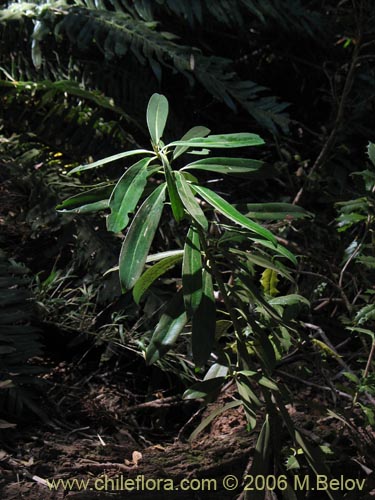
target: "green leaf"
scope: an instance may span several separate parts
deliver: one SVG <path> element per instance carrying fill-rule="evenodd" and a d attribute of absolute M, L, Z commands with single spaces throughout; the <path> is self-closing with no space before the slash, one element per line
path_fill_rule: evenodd
<path fill-rule="evenodd" d="M 296 294 L 289 294 L 289 295 L 277 297 L 273 298 L 269 300 L 269 304 L 273 305 L 277 305 L 288 306 L 299 304 L 305 305 L 310 308 L 310 303 L 308 299 L 300 295 Z"/>
<path fill-rule="evenodd" d="M 133 295 L 134 301 L 138 304 L 140 300 L 144 294 L 154 281 L 164 274 L 178 263 L 182 260 L 182 254 L 170 256 L 159 261 L 151 267 L 145 271 L 142 275 L 137 281 L 134 287 L 133 291 Z"/>
<path fill-rule="evenodd" d="M 146 262 L 152 262 L 164 259 L 164 258 L 176 255 L 180 255 L 182 259 L 184 251 L 185 250 L 177 249 L 175 250 L 171 250 L 163 252 L 160 252 L 156 254 L 151 254 L 147 257 Z"/>
<path fill-rule="evenodd" d="M 193 358 L 196 366 L 201 366 L 205 364 L 211 353 L 214 344 L 216 325 L 216 309 L 212 279 L 211 274 L 205 269 L 203 269 L 202 278 L 202 297 L 198 308 L 195 312 L 192 319 L 192 348 Z"/>
<path fill-rule="evenodd" d="M 297 260 L 295 256 L 286 248 L 278 243 L 276 245 L 267 240 L 260 239 L 256 238 L 252 238 L 252 241 L 256 242 L 258 244 L 274 251 L 278 254 L 285 257 L 289 260 L 294 264 L 297 265 Z"/>
<path fill-rule="evenodd" d="M 225 380 L 224 376 L 220 377 L 212 378 L 198 382 L 184 392 L 183 399 L 195 399 L 206 398 L 212 396 L 219 391 L 223 384 Z"/>
<path fill-rule="evenodd" d="M 185 242 L 182 272 L 182 280 L 184 301 L 186 310 L 189 316 L 192 316 L 198 307 L 202 297 L 202 261 L 200 243 L 198 231 L 191 225 Z"/>
<path fill-rule="evenodd" d="M 109 206 L 111 209 L 111 213 L 107 218 L 107 229 L 116 233 L 120 232 L 128 226 L 129 219 L 128 214 L 134 211 L 141 197 L 147 182 L 147 178 L 149 174 L 147 167 L 153 158 L 144 158 L 134 164 L 125 172 L 116 185 L 109 200 Z"/>
<path fill-rule="evenodd" d="M 193 188 L 205 201 L 215 208 L 229 219 L 255 233 L 264 237 L 276 245 L 276 239 L 272 233 L 258 224 L 252 221 L 238 211 L 229 203 L 214 192 L 202 186 L 194 185 Z"/>
<path fill-rule="evenodd" d="M 215 410 L 211 412 L 209 416 L 202 420 L 202 421 L 193 432 L 189 437 L 189 442 L 193 441 L 215 418 L 226 411 L 230 409 L 235 408 L 242 405 L 242 402 L 238 400 L 234 400 Z"/>
<path fill-rule="evenodd" d="M 181 221 L 185 214 L 184 207 L 181 200 L 179 192 L 177 188 L 175 178 L 172 171 L 168 161 L 163 159 L 164 172 L 166 177 L 169 199 L 171 204 L 173 216 L 177 222 Z"/>
<path fill-rule="evenodd" d="M 264 293 L 271 296 L 275 296 L 279 294 L 279 289 L 278 291 L 277 286 L 279 281 L 277 276 L 278 272 L 273 269 L 268 269 L 263 270 L 262 276 L 260 281 L 263 288 Z"/>
<path fill-rule="evenodd" d="M 193 138 L 202 138 L 206 137 L 210 132 L 210 129 L 206 128 L 208 127 L 201 126 L 196 126 L 192 128 L 181 138 L 181 141 L 184 141 L 189 140 Z M 188 150 L 188 147 L 184 146 L 177 146 L 174 150 L 173 155 L 173 159 L 175 159 L 181 155 Z"/>
<path fill-rule="evenodd" d="M 300 219 L 313 216 L 313 214 L 298 206 L 288 203 L 256 203 L 252 204 L 236 205 L 236 208 L 243 212 L 247 210 L 246 216 L 249 217 L 264 220 L 283 220 L 287 219 L 292 220 Z"/>
<path fill-rule="evenodd" d="M 79 166 L 75 168 L 68 172 L 68 176 L 74 173 L 83 171 L 102 166 L 106 164 L 126 157 L 135 155 L 140 154 L 144 154 L 155 155 L 154 152 L 142 149 L 138 149 L 120 153 L 88 164 Z"/>
<path fill-rule="evenodd" d="M 228 373 L 229 369 L 228 366 L 225 366 L 218 363 L 214 363 L 207 372 L 204 378 L 204 380 L 208 380 L 213 378 L 222 377 L 226 377 Z"/>
<path fill-rule="evenodd" d="M 121 287 L 124 292 L 132 288 L 141 274 L 146 261 L 149 250 L 160 220 L 164 204 L 166 183 L 164 183 L 154 190 L 152 194 L 145 200 L 134 217 L 123 243 L 119 260 L 119 270 Z"/>
<path fill-rule="evenodd" d="M 181 200 L 187 211 L 194 220 L 206 231 L 208 230 L 208 222 L 202 210 L 194 196 L 190 186 L 183 176 L 180 172 L 175 172 L 175 175 L 177 187 Z"/>
<path fill-rule="evenodd" d="M 266 414 L 264 422 L 255 447 L 254 455 L 252 465 L 250 471 L 252 477 L 262 476 L 266 478 L 269 471 L 269 463 L 271 450 L 270 439 L 270 429 L 269 416 L 270 415 Z M 265 491 L 259 489 L 254 491 L 251 496 L 252 500 L 264 500 Z"/>
<path fill-rule="evenodd" d="M 231 248 L 230 251 L 231 252 L 242 256 L 251 263 L 261 267 L 271 269 L 293 282 L 293 278 L 284 266 L 279 262 L 275 260 L 271 260 L 268 258 L 263 256 L 256 253 L 252 253 L 239 250 L 235 248 Z"/>
<path fill-rule="evenodd" d="M 82 193 L 72 196 L 68 198 L 58 205 L 56 206 L 56 210 L 63 213 L 71 212 L 72 213 L 85 213 L 94 212 L 108 208 L 108 199 L 113 188 L 112 186 L 106 186 L 92 189 Z"/>
<path fill-rule="evenodd" d="M 190 163 L 181 169 L 182 171 L 191 169 L 217 172 L 221 174 L 251 174 L 258 171 L 263 166 L 263 162 L 258 160 L 238 158 L 217 158 L 213 157 L 211 158 L 206 158 Z"/>
<path fill-rule="evenodd" d="M 234 148 L 252 146 L 260 145 L 264 144 L 264 140 L 260 138 L 257 134 L 245 133 L 236 133 L 232 134 L 210 135 L 205 138 L 192 138 L 188 140 L 182 140 L 173 142 L 164 147 L 177 146 L 199 147 L 208 148 Z"/>
<path fill-rule="evenodd" d="M 151 341 L 146 351 L 146 362 L 149 366 L 154 363 L 162 357 L 173 345 L 187 323 L 187 316 L 185 311 L 181 292 L 180 294 L 179 292 L 169 304 L 166 311 L 161 317 L 152 337 Z"/>
<path fill-rule="evenodd" d="M 163 134 L 168 115 L 169 107 L 168 101 L 165 96 L 160 94 L 154 93 L 151 97 L 148 104 L 147 111 L 147 123 L 150 134 L 154 145 L 158 144 Z"/>

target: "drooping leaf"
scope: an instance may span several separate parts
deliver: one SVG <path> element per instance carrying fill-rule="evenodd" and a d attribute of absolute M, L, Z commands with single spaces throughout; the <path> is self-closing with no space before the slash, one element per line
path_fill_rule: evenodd
<path fill-rule="evenodd" d="M 276 245 L 267 240 L 255 238 L 252 238 L 252 241 L 256 242 L 258 244 L 274 251 L 275 253 L 285 257 L 289 260 L 294 264 L 297 265 L 297 260 L 294 254 L 288 250 L 288 249 L 278 243 Z"/>
<path fill-rule="evenodd" d="M 131 156 L 135 155 L 142 154 L 154 155 L 154 152 L 142 149 L 137 149 L 116 154 L 91 163 L 79 166 L 74 168 L 68 172 L 68 175 L 72 175 L 74 173 L 83 171 L 95 168 L 120 159 Z"/>
<path fill-rule="evenodd" d="M 186 310 L 189 316 L 192 316 L 197 309 L 201 301 L 202 295 L 202 259 L 200 245 L 199 234 L 195 227 L 191 226 L 187 235 L 184 248 L 184 253 L 182 271 L 182 280 L 184 301 Z"/>
<path fill-rule="evenodd" d="M 279 262 L 276 259 L 272 260 L 268 258 L 263 255 L 260 255 L 254 252 L 246 252 L 239 250 L 235 248 L 231 248 L 229 252 L 243 256 L 248 261 L 251 263 L 261 267 L 271 269 L 283 276 L 292 282 L 293 282 L 293 278 L 285 267 Z"/>
<path fill-rule="evenodd" d="M 190 186 L 183 176 L 180 172 L 175 172 L 177 188 L 181 199 L 185 208 L 191 217 L 206 231 L 208 230 L 208 222 L 202 210 L 194 196 Z"/>
<path fill-rule="evenodd" d="M 164 95 L 159 94 L 155 93 L 151 97 L 148 104 L 147 111 L 147 123 L 150 134 L 154 145 L 158 144 L 163 134 L 167 119 L 168 115 L 169 107 L 168 101 Z"/>
<path fill-rule="evenodd" d="M 202 126 L 196 126 L 192 128 L 181 138 L 181 141 L 184 141 L 189 140 L 193 138 L 203 138 L 207 136 L 210 132 L 210 131 L 211 130 L 206 127 Z M 175 159 L 181 155 L 188 150 L 188 146 L 176 146 L 173 153 L 173 159 Z"/>
<path fill-rule="evenodd" d="M 239 158 L 225 158 L 219 157 L 217 158 L 214 157 L 210 158 L 206 158 L 190 163 L 180 170 L 200 170 L 211 171 L 223 174 L 237 174 L 248 175 L 258 171 L 263 166 L 263 162 L 258 160 Z"/>
<path fill-rule="evenodd" d="M 242 402 L 238 400 L 234 400 L 213 411 L 204 419 L 201 422 L 189 437 L 189 442 L 193 441 L 215 418 L 226 411 L 230 409 L 235 408 L 242 405 Z"/>
<path fill-rule="evenodd" d="M 219 390 L 222 386 L 225 380 L 224 376 L 212 378 L 198 382 L 196 383 L 184 392 L 183 397 L 185 399 L 195 399 L 213 397 Z"/>
<path fill-rule="evenodd" d="M 154 281 L 164 274 L 182 260 L 182 255 L 178 254 L 164 258 L 145 271 L 142 275 L 137 281 L 133 289 L 133 295 L 134 301 L 138 304 L 140 300 L 144 294 Z"/>
<path fill-rule="evenodd" d="M 156 188 L 153 192 L 143 203 L 134 217 L 123 243 L 121 250 L 119 261 L 119 270 L 121 287 L 124 292 L 131 289 L 141 274 L 146 261 L 149 250 L 161 217 L 164 204 L 166 183 Z"/>
<path fill-rule="evenodd" d="M 183 140 L 172 142 L 165 147 L 176 146 L 198 147 L 207 148 L 233 148 L 255 146 L 264 144 L 264 141 L 259 135 L 250 133 L 236 133 L 232 134 L 210 135 L 204 138 L 192 138 L 188 140 Z"/>
<path fill-rule="evenodd" d="M 192 321 L 192 348 L 193 358 L 196 366 L 201 366 L 205 364 L 211 353 L 214 344 L 216 325 L 216 309 L 212 279 L 211 274 L 205 269 L 203 269 L 202 276 L 202 294 L 201 301 L 197 309 L 194 313 Z"/>
<path fill-rule="evenodd" d="M 129 219 L 128 215 L 134 211 L 141 197 L 147 182 L 147 178 L 149 174 L 147 167 L 152 158 L 143 158 L 132 166 L 125 172 L 116 185 L 109 200 L 109 205 L 111 212 L 107 219 L 107 229 L 116 233 L 122 231 L 128 225 Z"/>
<path fill-rule="evenodd" d="M 215 208 L 229 219 L 257 234 L 264 237 L 272 243 L 276 244 L 276 240 L 274 236 L 270 231 L 249 219 L 237 210 L 229 203 L 217 194 L 206 187 L 195 185 L 191 187 L 208 203 Z"/>
<path fill-rule="evenodd" d="M 185 326 L 187 322 L 187 316 L 184 307 L 183 299 L 181 293 L 178 293 L 169 304 L 166 311 L 161 317 L 152 337 L 151 341 L 146 351 L 146 362 L 149 366 L 154 363 L 167 353 L 176 341 Z"/>
<path fill-rule="evenodd" d="M 104 187 L 95 188 L 68 198 L 55 207 L 58 212 L 85 213 L 94 212 L 108 208 L 108 199 L 113 188 L 112 186 L 106 186 Z"/>

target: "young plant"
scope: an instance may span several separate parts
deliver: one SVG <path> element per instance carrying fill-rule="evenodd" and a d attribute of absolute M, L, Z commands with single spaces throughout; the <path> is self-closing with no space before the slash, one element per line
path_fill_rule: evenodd
<path fill-rule="evenodd" d="M 168 115 L 168 101 L 163 95 L 155 94 L 150 99 L 147 110 L 147 123 L 153 150 L 140 149 L 125 152 L 73 169 L 71 173 L 85 171 L 126 157 L 139 156 L 139 160 L 126 170 L 108 196 L 108 190 L 102 187 L 68 199 L 58 207 L 61 211 L 89 212 L 108 208 L 107 229 L 116 233 L 127 229 L 121 249 L 118 269 L 122 292 L 132 291 L 135 302 L 139 302 L 153 282 L 173 267 L 182 262 L 182 289 L 177 292 L 161 316 L 145 353 L 146 363 L 156 363 L 176 342 L 181 333 L 191 332 L 191 351 L 196 366 L 202 368 L 209 362 L 211 366 L 203 379 L 185 392 L 185 397 L 211 399 L 230 379 L 236 384 L 238 398 L 223 407 L 222 411 L 234 406 L 243 405 L 250 427 L 254 429 L 259 411 L 265 409 L 266 415 L 259 437 L 252 471 L 257 474 L 266 474 L 271 466 L 271 449 L 277 455 L 280 446 L 277 428 L 281 417 L 296 446 L 302 448 L 306 459 L 317 474 L 329 474 L 316 449 L 312 450 L 295 428 L 286 410 L 283 389 L 273 378 L 276 362 L 291 346 L 291 334 L 296 332 L 295 312 L 307 302 L 297 294 L 277 297 L 277 275 L 293 281 L 289 272 L 279 259 L 284 258 L 295 264 L 296 257 L 279 243 L 269 230 L 245 215 L 218 194 L 200 183 L 195 175 L 203 171 L 222 175 L 251 176 L 264 167 L 262 161 L 238 157 L 211 156 L 211 151 L 260 146 L 265 143 L 258 135 L 249 133 L 210 135 L 210 130 L 201 126 L 193 127 L 180 140 L 165 144 L 162 138 Z M 170 250 L 154 255 L 148 255 L 166 205 L 170 205 L 174 219 L 188 227 L 183 249 Z M 273 219 L 279 210 L 290 218 L 299 218 L 306 215 L 301 208 L 286 204 L 252 205 L 248 207 L 254 218 L 267 219 Z M 198 160 L 184 162 L 181 168 L 175 169 L 176 160 L 185 154 L 198 155 Z M 260 290 L 254 274 L 260 267 L 263 271 Z M 200 424 L 193 437 L 209 422 L 210 418 Z M 223 270 L 229 273 L 229 281 L 224 283 Z M 222 345 L 220 337 L 234 340 Z M 144 271 L 147 262 L 155 263 Z M 330 498 L 337 498 L 334 493 L 329 493 Z M 130 213 L 136 212 L 130 222 Z"/>

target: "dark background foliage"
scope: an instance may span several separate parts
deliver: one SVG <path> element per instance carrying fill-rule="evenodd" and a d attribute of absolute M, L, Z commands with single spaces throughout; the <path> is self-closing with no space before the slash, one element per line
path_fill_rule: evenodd
<path fill-rule="evenodd" d="M 150 295 L 141 314 L 127 295 L 121 296 L 115 273 L 103 274 L 116 264 L 121 238 L 106 234 L 104 217 L 62 215 L 55 212 L 57 202 L 96 182 L 115 180 L 125 164 L 92 171 L 68 180 L 66 172 L 78 164 L 139 146 L 148 146 L 144 115 L 150 95 L 156 91 L 167 96 L 172 110 L 165 139 L 176 139 L 196 123 L 208 126 L 215 133 L 245 131 L 261 134 L 267 145 L 255 153 L 268 164 L 269 175 L 255 182 L 217 179 L 216 188 L 236 204 L 273 201 L 296 202 L 314 214 L 314 221 L 270 226 L 300 256 L 298 274 L 300 291 L 312 301 L 311 322 L 325 326 L 333 343 L 345 342 L 349 334 L 343 328 L 353 320 L 361 292 L 371 287 L 371 270 L 359 271 L 354 268 L 341 280 L 349 246 L 358 236 L 354 229 L 344 234 L 336 232 L 336 203 L 363 195 L 363 185 L 350 174 L 366 167 L 365 147 L 369 140 L 374 140 L 374 57 L 375 12 L 372 0 L 335 1 L 269 0 L 180 0 L 97 0 L 62 0 L 58 2 L 3 2 L 0 13 L 1 183 L 1 247 L 16 261 L 27 265 L 34 277 L 32 288 L 35 300 L 39 302 L 39 326 L 44 333 L 44 343 L 51 347 L 61 336 L 64 346 L 79 337 L 85 347 L 94 339 L 101 360 L 120 355 L 115 342 L 140 347 L 143 335 L 149 332 L 153 316 L 171 292 L 166 281 Z M 181 234 L 172 219 L 165 219 L 154 243 L 155 251 L 181 245 Z M 168 360 L 165 367 L 192 377 L 181 358 Z M 121 338 L 119 324 L 123 324 L 130 337 Z M 39 336 L 27 354 L 33 359 Z M 54 340 L 48 339 L 51 328 L 56 328 Z M 12 278 L 13 269 L 4 267 L 4 272 Z M 21 327 L 24 320 L 20 317 L 13 322 Z M 356 370 L 364 366 L 353 361 Z M 20 288 L 19 302 L 25 300 Z M 343 292 L 350 307 L 345 307 Z M 327 306 L 319 306 L 328 298 Z"/>

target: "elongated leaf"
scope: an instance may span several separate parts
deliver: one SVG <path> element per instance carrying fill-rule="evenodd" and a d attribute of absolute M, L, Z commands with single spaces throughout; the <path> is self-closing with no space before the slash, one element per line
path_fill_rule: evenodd
<path fill-rule="evenodd" d="M 232 134 L 209 135 L 207 138 L 192 138 L 188 140 L 174 141 L 165 147 L 176 146 L 201 147 L 206 148 L 234 148 L 252 146 L 260 145 L 264 144 L 264 140 L 260 138 L 257 134 L 245 133 L 236 133 Z"/>
<path fill-rule="evenodd" d="M 58 210 L 59 212 L 64 213 L 72 213 L 81 214 L 94 213 L 107 209 L 109 205 L 109 199 L 104 199 L 106 200 L 102 200 L 84 205 L 80 206 L 81 207 L 74 208 L 67 210 Z"/>
<path fill-rule="evenodd" d="M 203 138 L 207 136 L 210 132 L 210 131 L 211 130 L 206 127 L 202 126 L 196 126 L 192 128 L 181 138 L 181 141 L 184 141 L 189 140 L 193 138 Z M 181 155 L 189 149 L 187 146 L 176 146 L 174 150 L 173 157 L 173 159 L 175 159 Z"/>
<path fill-rule="evenodd" d="M 153 262 L 164 259 L 164 258 L 176 255 L 180 255 L 182 259 L 184 251 L 185 250 L 177 249 L 175 250 L 171 250 L 163 252 L 160 252 L 156 254 L 152 254 L 147 257 L 146 262 Z"/>
<path fill-rule="evenodd" d="M 259 476 L 263 477 L 267 477 L 269 470 L 269 462 L 271 450 L 270 445 L 270 432 L 269 415 L 267 414 L 257 441 L 252 465 L 250 471 L 252 476 L 255 477 Z M 264 490 L 259 490 L 255 489 L 255 491 L 253 491 L 251 496 L 252 500 L 263 500 L 265 495 Z"/>
<path fill-rule="evenodd" d="M 104 187 L 95 188 L 68 198 L 58 205 L 56 206 L 56 210 L 64 213 L 68 212 L 77 213 L 86 213 L 101 210 L 108 207 L 108 199 L 113 188 L 112 186 L 106 186 Z"/>
<path fill-rule="evenodd" d="M 144 294 L 154 281 L 164 274 L 182 260 L 182 254 L 170 256 L 159 261 L 150 268 L 145 271 L 142 275 L 137 281 L 134 287 L 133 291 L 133 295 L 134 301 L 138 304 L 140 300 Z"/>
<path fill-rule="evenodd" d="M 143 158 L 132 166 L 125 172 L 116 185 L 112 193 L 109 203 L 111 209 L 111 213 L 107 218 L 107 229 L 116 233 L 122 231 L 128 225 L 129 219 L 128 214 L 134 211 L 141 197 L 147 182 L 148 173 L 147 166 L 153 158 Z"/>
<path fill-rule="evenodd" d="M 256 172 L 263 166 L 263 162 L 258 160 L 238 158 L 217 158 L 214 157 L 210 158 L 206 158 L 190 163 L 180 170 L 189 170 L 193 169 L 198 170 L 213 171 L 222 174 L 240 174 L 244 175 Z"/>
<path fill-rule="evenodd" d="M 214 363 L 210 368 L 206 374 L 204 378 L 204 380 L 208 380 L 213 378 L 222 377 L 226 377 L 228 373 L 229 369 L 228 366 L 225 366 L 218 363 Z"/>
<path fill-rule="evenodd" d="M 152 337 L 151 341 L 146 352 L 146 362 L 149 366 L 154 363 L 162 357 L 173 345 L 182 331 L 187 322 L 187 316 L 184 307 L 182 295 L 179 292 L 169 304 L 166 311 L 161 317 Z"/>
<path fill-rule="evenodd" d="M 208 203 L 215 208 L 229 219 L 255 233 L 264 237 L 276 245 L 276 239 L 272 233 L 258 224 L 252 221 L 238 211 L 229 203 L 214 192 L 209 189 L 202 186 L 195 185 L 191 187 Z"/>
<path fill-rule="evenodd" d="M 295 256 L 288 249 L 281 245 L 277 243 L 276 245 L 267 240 L 260 239 L 256 238 L 252 238 L 252 240 L 260 245 L 272 250 L 277 254 L 278 254 L 285 257 L 290 260 L 293 264 L 297 265 L 297 260 Z"/>
<path fill-rule="evenodd" d="M 75 168 L 68 172 L 68 176 L 74 173 L 83 171 L 102 166 L 106 164 L 126 157 L 135 155 L 140 154 L 144 154 L 155 155 L 154 151 L 150 151 L 142 149 L 133 150 L 116 154 L 112 156 L 84 165 L 79 166 Z"/>
<path fill-rule="evenodd" d="M 168 101 L 165 96 L 156 93 L 151 96 L 148 104 L 147 111 L 147 123 L 148 127 L 152 140 L 153 144 L 157 145 L 159 142 L 163 134 L 168 115 L 169 107 Z"/>
<path fill-rule="evenodd" d="M 189 437 L 189 442 L 193 441 L 215 418 L 219 415 L 230 409 L 232 409 L 242 405 L 242 402 L 238 400 L 234 400 L 215 410 L 210 413 L 209 416 L 202 420 L 202 421 L 193 432 Z"/>
<path fill-rule="evenodd" d="M 197 309 L 201 301 L 202 295 L 202 261 L 199 236 L 198 231 L 191 225 L 185 242 L 182 272 L 182 280 L 184 301 L 186 310 L 189 316 L 192 316 Z"/>
<path fill-rule="evenodd" d="M 149 250 L 161 217 L 165 198 L 165 191 L 166 185 L 162 184 L 146 199 L 137 212 L 127 233 L 123 243 L 120 255 L 119 264 L 120 283 L 123 291 L 131 289 L 141 274 L 146 261 Z"/>
<path fill-rule="evenodd" d="M 288 203 L 255 203 L 253 204 L 236 205 L 236 208 L 241 211 L 246 212 L 246 216 L 249 217 L 264 220 L 282 220 L 287 219 L 291 220 L 312 217 L 313 214 L 298 206 Z"/>
<path fill-rule="evenodd" d="M 175 178 L 172 171 L 168 161 L 163 161 L 165 177 L 166 177 L 169 198 L 171 205 L 173 215 L 176 221 L 179 222 L 181 221 L 185 214 L 183 205 L 180 196 L 179 192 L 177 188 Z"/>
<path fill-rule="evenodd" d="M 275 260 L 271 260 L 265 256 L 254 253 L 246 252 L 239 250 L 235 248 L 231 248 L 229 252 L 241 255 L 245 258 L 250 262 L 261 267 L 271 269 L 293 282 L 293 278 L 285 267 L 279 262 Z"/>
<path fill-rule="evenodd" d="M 201 366 L 205 364 L 211 353 L 215 339 L 216 321 L 216 309 L 212 279 L 211 274 L 205 269 L 203 269 L 202 278 L 202 297 L 198 308 L 193 315 L 192 324 L 192 348 L 193 358 L 196 366 Z"/>
<path fill-rule="evenodd" d="M 212 378 L 205 380 L 196 383 L 184 392 L 183 397 L 185 399 L 194 399 L 207 398 L 211 396 L 214 396 L 217 392 L 222 386 L 225 380 L 224 376 L 220 377 Z"/>
<path fill-rule="evenodd" d="M 190 216 L 206 231 L 208 230 L 208 222 L 191 189 L 188 183 L 180 172 L 175 172 L 177 188 L 182 202 Z"/>

